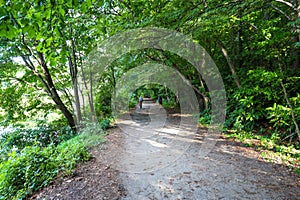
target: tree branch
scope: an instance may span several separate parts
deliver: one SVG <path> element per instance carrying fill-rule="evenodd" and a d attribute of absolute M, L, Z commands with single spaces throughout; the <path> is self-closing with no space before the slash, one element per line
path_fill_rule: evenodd
<path fill-rule="evenodd" d="M 271 7 L 273 8 L 285 16 L 288 20 L 292 20 L 286 13 L 277 7 L 272 3 L 270 3 Z"/>
<path fill-rule="evenodd" d="M 297 8 L 291 3 L 287 1 L 281 0 L 274 0 L 277 2 L 282 3 L 293 9 L 295 12 L 298 12 Z"/>
<path fill-rule="evenodd" d="M 37 90 L 41 90 L 41 88 L 38 88 L 36 85 L 22 79 L 15 77 L 8 77 L 9 80 L 16 80 L 17 81 L 25 84 L 36 89 Z"/>

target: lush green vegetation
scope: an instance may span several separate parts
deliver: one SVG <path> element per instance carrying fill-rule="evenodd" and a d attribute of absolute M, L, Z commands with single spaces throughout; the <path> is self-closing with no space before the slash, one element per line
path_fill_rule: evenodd
<path fill-rule="evenodd" d="M 47 129 L 42 128 L 37 130 L 25 130 L 19 129 L 11 130 L 3 135 L 1 138 L 0 181 L 0 199 L 22 199 L 26 197 L 30 194 L 51 183 L 58 174 L 62 176 L 71 174 L 73 169 L 78 162 L 89 160 L 90 157 L 89 148 L 104 142 L 104 133 L 100 128 L 100 124 L 87 124 L 87 128 L 83 129 L 79 135 L 74 136 L 74 134 L 70 129 L 67 133 L 59 130 L 60 135 L 55 135 Z"/>
<path fill-rule="evenodd" d="M 111 103 L 118 80 L 130 70 L 147 62 L 154 62 L 166 65 L 180 73 L 188 80 L 199 101 L 199 123 L 208 125 L 211 120 L 211 103 L 208 88 L 202 76 L 189 62 L 171 52 L 149 48 L 130 52 L 115 59 L 97 79 L 97 84 L 92 83 L 94 73 L 83 74 L 88 56 L 98 43 L 120 32 L 140 27 L 158 27 L 177 31 L 186 35 L 205 48 L 215 62 L 222 76 L 226 89 L 227 109 L 224 133 L 243 141 L 247 138 L 261 140 L 259 147 L 282 153 L 299 161 L 300 134 L 299 130 L 300 114 L 300 67 L 299 2 L 295 0 L 252 0 L 242 1 L 228 0 L 224 1 L 216 0 L 177 0 L 171 1 L 161 0 L 151 1 L 143 0 L 133 1 L 89 0 L 85 1 L 69 0 L 13 0 L 0 2 L 0 126 L 12 128 L 6 133 L 1 133 L 0 191 L 5 199 L 10 193 L 16 197 L 21 198 L 47 184 L 64 168 L 68 172 L 77 162 L 88 158 L 85 144 L 82 135 L 76 136 L 77 132 L 86 125 L 86 121 L 95 122 L 104 129 L 108 128 L 112 115 Z M 174 107 L 178 102 L 176 95 L 163 85 L 146 84 L 132 93 L 128 106 L 135 106 L 139 95 L 149 95 L 153 98 L 163 97 L 163 106 Z M 94 128 L 90 123 L 86 128 L 91 127 L 87 132 L 93 132 Z M 34 170 L 40 173 L 33 174 Z"/>

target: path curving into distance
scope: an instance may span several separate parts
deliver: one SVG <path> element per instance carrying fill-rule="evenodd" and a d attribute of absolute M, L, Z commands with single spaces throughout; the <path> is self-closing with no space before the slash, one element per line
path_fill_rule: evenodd
<path fill-rule="evenodd" d="M 113 156 L 112 166 L 121 171 L 120 176 L 127 195 L 121 199 L 127 200 L 138 199 L 158 199 L 233 199 L 296 199 L 300 197 L 300 190 L 299 185 L 296 180 L 291 178 L 281 166 L 274 164 L 264 162 L 257 159 L 257 155 L 253 152 L 233 142 L 229 142 L 219 138 L 214 149 L 204 157 L 199 156 L 199 152 L 203 144 L 202 136 L 206 130 L 201 128 L 195 133 L 189 132 L 190 128 L 187 124 L 179 126 L 183 119 L 192 120 L 191 116 L 182 116 L 179 114 L 167 114 L 166 110 L 158 104 L 148 102 L 143 105 L 142 110 L 137 107 L 128 115 L 125 115 L 118 120 L 118 125 L 121 130 L 121 140 L 117 150 Z"/>

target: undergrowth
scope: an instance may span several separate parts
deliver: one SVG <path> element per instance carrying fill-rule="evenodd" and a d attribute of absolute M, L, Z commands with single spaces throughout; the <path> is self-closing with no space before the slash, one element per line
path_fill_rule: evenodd
<path fill-rule="evenodd" d="M 300 144 L 294 138 L 291 142 L 292 137 L 288 138 L 291 140 L 286 141 L 287 135 L 291 135 L 290 133 L 286 135 L 285 131 L 289 132 L 290 128 L 286 130 L 281 127 L 276 126 L 272 128 L 268 125 L 265 129 L 261 127 L 265 124 L 260 124 L 261 125 L 260 129 L 255 129 L 254 126 L 244 127 L 248 125 L 243 123 L 243 127 L 242 125 L 237 123 L 230 126 L 232 120 L 229 115 L 224 124 L 223 132 L 226 138 L 230 138 L 243 143 L 243 146 L 255 148 L 255 150 L 259 151 L 262 157 L 266 160 L 272 162 L 281 163 L 293 168 L 295 172 L 300 173 Z M 200 113 L 199 114 L 198 122 L 200 127 L 210 127 L 211 119 L 213 118 L 210 113 L 210 108 Z M 269 123 L 263 122 L 267 125 Z"/>
<path fill-rule="evenodd" d="M 254 134 L 250 132 L 244 131 L 241 131 L 228 134 L 224 134 L 225 138 L 233 139 L 240 142 L 245 146 L 254 148 L 261 152 L 261 156 L 266 160 L 273 162 L 282 163 L 287 165 L 290 167 L 294 168 L 294 171 L 300 174 L 300 148 L 299 144 L 280 144 L 280 141 L 275 133 L 271 137 L 260 135 Z"/>
<path fill-rule="evenodd" d="M 90 124 L 77 135 L 70 139 L 60 142 L 59 144 L 53 143 L 46 145 L 36 142 L 21 148 L 14 145 L 10 150 L 3 151 L 1 152 L 0 169 L 0 200 L 9 199 L 25 199 L 29 195 L 52 182 L 58 174 L 63 175 L 70 175 L 77 163 L 89 160 L 90 157 L 89 148 L 98 144 L 104 142 L 104 134 L 99 124 L 94 125 Z"/>

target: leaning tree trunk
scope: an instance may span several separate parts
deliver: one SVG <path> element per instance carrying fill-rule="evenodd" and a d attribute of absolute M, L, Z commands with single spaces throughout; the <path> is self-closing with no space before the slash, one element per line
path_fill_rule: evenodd
<path fill-rule="evenodd" d="M 283 90 L 285 99 L 291 111 L 291 114 L 292 120 L 295 126 L 295 130 L 298 137 L 299 143 L 300 141 L 300 132 L 298 124 L 296 120 L 296 119 L 293 107 L 288 97 L 287 92 L 283 83 L 281 79 L 280 83 Z"/>
<path fill-rule="evenodd" d="M 235 69 L 235 67 L 229 56 L 227 51 L 223 44 L 220 41 L 218 44 L 221 49 L 221 50 L 223 54 L 226 59 L 229 66 L 234 80 L 238 88 L 242 88 L 241 87 L 238 76 L 237 75 Z"/>
<path fill-rule="evenodd" d="M 69 125 L 72 129 L 74 131 L 76 131 L 76 124 L 73 116 L 71 112 L 70 112 L 62 101 L 55 87 L 51 76 L 48 68 L 46 64 L 42 53 L 38 53 L 41 63 L 42 70 L 45 77 L 45 81 L 51 97 L 63 114 L 67 120 Z"/>
<path fill-rule="evenodd" d="M 89 83 L 90 81 L 89 90 L 88 97 L 90 108 L 91 113 L 92 121 L 96 121 L 96 113 L 94 104 L 94 100 L 93 85 L 93 73 L 91 70 L 89 73 Z"/>
<path fill-rule="evenodd" d="M 44 57 L 42 53 L 38 52 L 38 59 L 36 56 L 35 58 L 41 66 L 43 73 L 44 74 L 40 74 L 36 69 L 33 63 L 29 57 L 27 59 L 25 56 L 21 56 L 26 65 L 32 72 L 35 76 L 37 76 L 44 86 L 48 94 L 52 99 L 56 105 L 58 109 L 62 112 L 66 119 L 68 123 L 68 124 L 75 133 L 76 131 L 76 124 L 74 118 L 72 114 L 65 105 L 62 101 L 55 87 L 50 73 L 45 61 Z M 30 49 L 26 46 L 27 50 L 29 50 L 29 53 L 31 53 Z"/>
<path fill-rule="evenodd" d="M 284 93 L 284 97 L 286 101 L 286 102 L 289 107 L 291 111 L 291 114 L 292 120 L 295 126 L 295 130 L 298 137 L 299 143 L 300 141 L 300 132 L 299 128 L 295 115 L 294 109 L 288 97 L 288 95 L 285 87 L 283 83 L 283 80 L 280 80 L 280 82 L 282 89 Z M 279 67 L 281 74 L 282 75 L 283 75 L 283 71 L 280 65 Z"/>
<path fill-rule="evenodd" d="M 44 57 L 42 53 L 38 52 L 39 60 L 43 71 L 44 79 L 42 76 L 38 76 L 42 81 L 46 88 L 50 96 L 53 100 L 57 106 L 60 111 L 61 109 L 61 111 L 67 120 L 68 124 L 72 129 L 72 130 L 76 132 L 76 124 L 74 118 L 74 117 L 62 101 L 56 89 L 54 84 L 50 73 L 45 61 Z M 36 72 L 35 70 L 34 74 Z"/>

